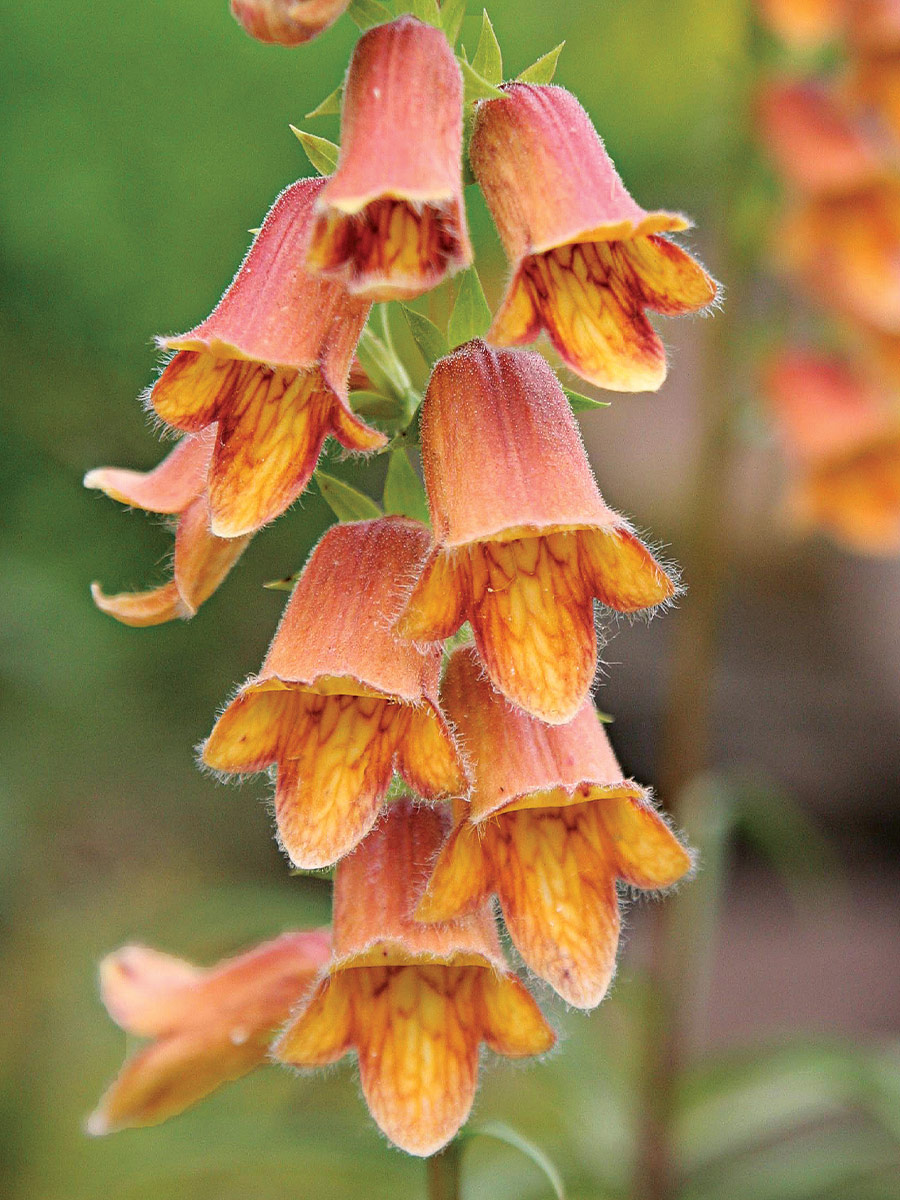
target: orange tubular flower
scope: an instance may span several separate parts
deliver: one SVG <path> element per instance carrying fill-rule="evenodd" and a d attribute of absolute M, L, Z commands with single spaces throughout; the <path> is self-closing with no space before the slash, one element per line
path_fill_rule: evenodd
<path fill-rule="evenodd" d="M 800 191 L 813 195 L 837 195 L 846 194 L 884 180 L 887 175 L 885 152 L 859 124 L 855 124 L 833 93 L 814 83 L 783 82 L 768 85 L 761 96 L 758 110 L 761 136 L 781 174 Z"/>
<path fill-rule="evenodd" d="M 343 94 L 340 158 L 335 172 L 318 197 L 307 262 L 310 269 L 341 282 L 349 292 L 374 300 L 413 298 L 436 286 L 446 275 L 467 266 L 473 259 L 467 232 L 461 175 L 463 87 L 459 68 L 443 33 L 407 15 L 367 32 L 358 42 L 350 66 Z"/>
<path fill-rule="evenodd" d="M 600 495 L 565 396 L 549 366 L 537 352 L 495 351 L 477 339 L 435 364 L 423 406 L 421 426 L 425 479 L 436 542 L 397 628 L 405 638 L 432 642 L 448 637 L 466 620 L 471 622 L 477 647 L 493 683 L 512 701 L 548 722 L 569 721 L 583 703 L 594 675 L 597 649 L 592 598 L 624 613 L 655 606 L 673 597 L 676 587 L 622 517 L 608 508 Z"/>
<path fill-rule="evenodd" d="M 645 789 L 624 778 L 591 702 L 586 702 L 571 723 L 551 727 L 509 706 L 490 686 L 471 647 L 461 647 L 450 658 L 442 689 L 442 698 L 475 767 L 471 806 L 460 805 L 460 818 L 438 861 L 416 916 L 422 921 L 445 921 L 471 911 L 496 892 L 510 936 L 527 964 L 573 1006 L 590 1009 L 603 999 L 614 970 L 620 922 L 616 878 L 638 888 L 659 889 L 672 885 L 690 869 L 691 859 L 650 803 Z"/>
<path fill-rule="evenodd" d="M 127 504 L 160 514 L 177 514 L 173 581 L 159 588 L 141 593 L 104 594 L 97 582 L 92 584 L 92 596 L 98 608 L 125 624 L 135 626 L 152 626 L 177 618 L 190 618 L 218 587 L 249 543 L 250 537 L 223 539 L 210 533 L 206 478 L 215 440 L 215 426 L 199 435 L 185 437 L 155 469 L 147 473 L 115 468 L 97 468 L 85 475 L 84 486 L 101 490 L 113 498 Z"/>
<path fill-rule="evenodd" d="M 276 1058 L 302 1068 L 333 1063 L 353 1048 L 357 1051 L 362 1087 L 370 1112 L 385 1134 L 408 1153 L 429 1156 L 452 1138 L 468 1116 L 477 1086 L 479 1045 L 482 1040 L 496 1053 L 517 1058 L 545 1053 L 556 1040 L 534 1000 L 504 962 L 489 908 L 485 904 L 465 917 L 437 926 L 421 925 L 412 914 L 448 824 L 439 812 L 397 801 L 369 837 L 337 869 L 334 897 L 334 958 L 305 1007 L 292 1021 L 274 1048 Z"/>
<path fill-rule="evenodd" d="M 127 946 L 103 960 L 100 971 L 102 997 L 110 1015 L 127 1033 L 154 1040 L 128 1060 L 88 1121 L 88 1132 L 99 1135 L 131 1127 L 155 1125 L 185 1110 L 224 1083 L 241 1077 L 265 1061 L 273 1034 L 308 991 L 321 967 L 329 960 L 330 940 L 327 931 L 288 933 L 209 969 L 199 969 L 180 959 L 140 946 Z"/>
<path fill-rule="evenodd" d="M 299 45 L 311 40 L 335 22 L 348 7 L 350 0 L 231 0 L 231 12 L 247 33 L 261 42 L 292 46 Z"/>
<path fill-rule="evenodd" d="M 437 647 L 424 651 L 398 638 L 391 630 L 406 581 L 426 552 L 430 541 L 425 527 L 402 517 L 332 526 L 314 550 L 298 582 L 259 675 L 249 680 L 219 719 L 201 754 L 205 764 L 226 773 L 257 772 L 277 763 L 275 809 L 281 844 L 298 868 L 327 867 L 352 849 L 374 824 L 395 768 L 411 786 L 431 799 L 465 792 L 465 776 L 437 699 L 441 653 Z"/>
<path fill-rule="evenodd" d="M 687 218 L 668 212 L 646 212 L 629 196 L 589 118 L 575 97 L 560 87 L 515 83 L 505 85 L 505 96 L 478 104 L 470 150 L 471 165 L 487 200 L 515 274 L 487 339 L 503 346 L 531 343 L 545 327 L 554 346 L 570 369 L 597 386 L 625 391 L 656 390 L 666 376 L 665 349 L 643 310 L 675 315 L 704 308 L 716 298 L 716 283 L 683 249 L 658 234 L 687 229 Z"/>
<path fill-rule="evenodd" d="M 307 485 L 326 435 L 332 434 L 348 449 L 362 452 L 381 447 L 386 439 L 355 416 L 347 404 L 347 379 L 356 345 L 368 313 L 368 302 L 348 297 L 340 286 L 310 276 L 303 267 L 304 247 L 314 203 L 326 181 L 317 179 L 297 181 L 277 198 L 235 279 L 211 316 L 191 332 L 159 341 L 162 348 L 176 352 L 149 394 L 154 409 L 166 423 L 195 433 L 218 421 L 218 432 L 209 472 L 209 501 L 212 531 L 220 537 L 237 537 L 254 531 L 284 511 Z"/>
<path fill-rule="evenodd" d="M 834 38 L 840 33 L 845 16 L 846 0 L 757 0 L 762 20 L 777 36 L 798 47 L 814 47 Z M 852 0 L 851 5 L 859 0 Z"/>
<path fill-rule="evenodd" d="M 900 548 L 900 413 L 842 360 L 795 352 L 784 355 L 770 367 L 765 387 L 778 431 L 797 472 L 788 501 L 793 517 L 802 524 L 822 528 L 838 542 L 854 550 L 876 554 L 895 554 Z"/>

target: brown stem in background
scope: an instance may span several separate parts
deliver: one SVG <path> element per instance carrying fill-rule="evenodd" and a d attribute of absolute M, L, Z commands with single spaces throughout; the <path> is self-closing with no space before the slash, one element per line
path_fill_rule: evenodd
<path fill-rule="evenodd" d="M 461 1200 L 461 1141 L 456 1138 L 440 1151 L 427 1160 L 427 1200 Z"/>

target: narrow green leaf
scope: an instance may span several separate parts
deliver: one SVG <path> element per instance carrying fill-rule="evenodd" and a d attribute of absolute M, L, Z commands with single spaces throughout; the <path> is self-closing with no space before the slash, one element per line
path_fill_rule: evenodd
<path fill-rule="evenodd" d="M 377 0 L 352 0 L 347 12 L 358 28 L 364 31 L 376 25 L 390 22 L 393 18 L 393 13 L 384 5 Z"/>
<path fill-rule="evenodd" d="M 455 46 L 460 30 L 462 22 L 466 14 L 467 0 L 443 0 L 441 11 L 442 28 L 451 46 Z"/>
<path fill-rule="evenodd" d="M 541 1170 L 553 1189 L 557 1200 L 565 1200 L 565 1191 L 562 1179 L 557 1169 L 546 1153 L 518 1131 L 502 1122 L 490 1121 L 479 1126 L 463 1130 L 459 1136 L 467 1140 L 478 1136 L 491 1138 L 506 1144 L 517 1150 L 530 1160 Z"/>
<path fill-rule="evenodd" d="M 386 420 L 399 419 L 403 414 L 403 409 L 399 400 L 393 396 L 386 396 L 380 393 L 368 391 L 355 391 L 350 394 L 350 405 L 354 412 L 363 416 L 380 418 Z"/>
<path fill-rule="evenodd" d="M 343 90 L 343 85 L 341 84 L 331 93 L 315 108 L 311 111 L 305 114 L 305 118 L 308 119 L 330 115 L 339 114 L 341 110 Z"/>
<path fill-rule="evenodd" d="M 337 163 L 339 152 L 339 147 L 327 139 L 310 134 L 291 125 L 291 129 L 300 142 L 312 166 L 321 175 L 326 175 L 333 171 Z"/>
<path fill-rule="evenodd" d="M 566 43 L 563 42 L 537 60 L 527 68 L 517 77 L 518 81 L 535 84 L 550 84 L 554 77 L 561 52 Z"/>
<path fill-rule="evenodd" d="M 375 501 L 349 484 L 342 480 L 318 470 L 313 474 L 322 496 L 340 521 L 355 521 L 376 518 L 382 515 L 382 511 Z"/>
<path fill-rule="evenodd" d="M 481 31 L 478 45 L 471 64 L 474 71 L 490 84 L 497 85 L 503 81 L 503 74 L 502 53 L 491 22 L 486 10 L 484 10 Z"/>
<path fill-rule="evenodd" d="M 415 16 L 425 23 L 438 28 L 442 27 L 441 15 L 438 5 L 437 0 L 412 0 L 412 10 Z"/>
<path fill-rule="evenodd" d="M 400 306 L 414 340 L 427 365 L 431 368 L 438 359 L 448 354 L 449 348 L 446 337 L 431 320 L 405 305 Z"/>
<path fill-rule="evenodd" d="M 461 274 L 459 287 L 448 326 L 448 339 L 450 347 L 454 348 L 484 334 L 491 324 L 491 313 L 484 294 L 477 271 L 473 266 Z"/>
<path fill-rule="evenodd" d="M 409 517 L 429 524 L 429 514 L 426 495 L 422 483 L 412 465 L 406 449 L 399 449 L 392 452 L 390 456 L 383 495 L 384 511 L 389 514 L 395 514 Z"/>
<path fill-rule="evenodd" d="M 265 590 L 291 591 L 299 575 L 295 574 L 283 578 L 264 582 L 262 586 Z"/>
<path fill-rule="evenodd" d="M 613 724 L 615 719 L 614 716 L 601 710 L 595 710 L 598 721 L 602 724 Z"/>
<path fill-rule="evenodd" d="M 464 82 L 464 104 L 469 105 L 479 100 L 501 97 L 504 95 L 503 91 L 482 77 L 468 62 L 463 56 L 459 60 Z"/>
<path fill-rule="evenodd" d="M 573 412 L 578 412 L 587 411 L 599 408 L 611 407 L 611 402 L 600 401 L 569 389 L 563 388 Z"/>

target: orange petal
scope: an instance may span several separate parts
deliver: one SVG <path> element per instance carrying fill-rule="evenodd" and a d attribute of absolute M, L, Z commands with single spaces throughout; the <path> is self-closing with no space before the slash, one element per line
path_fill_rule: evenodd
<path fill-rule="evenodd" d="M 176 1026 L 193 1007 L 193 989 L 204 973 L 183 959 L 139 945 L 128 945 L 104 958 L 100 965 L 101 998 L 111 1017 L 124 1029 L 137 1036 L 155 1036 Z"/>
<path fill-rule="evenodd" d="M 677 592 L 677 587 L 640 540 L 627 527 L 614 531 L 586 530 L 579 533 L 579 550 L 583 573 L 589 582 L 591 593 L 602 603 L 619 612 L 631 612 L 652 608 L 673 598 Z"/>
<path fill-rule="evenodd" d="M 464 820 L 457 825 L 442 848 L 435 864 L 424 895 L 416 910 L 416 919 L 428 923 L 446 921 L 471 911 L 483 903 L 493 890 L 493 879 L 480 832 L 470 821 Z"/>
<path fill-rule="evenodd" d="M 491 818 L 485 835 L 493 861 L 496 886 L 509 934 L 526 963 L 572 1005 L 581 1008 L 592 1008 L 604 997 L 614 972 L 620 922 L 613 863 L 604 859 L 597 832 L 596 803 L 556 809 L 526 809 Z"/>
<path fill-rule="evenodd" d="M 578 564 L 578 533 L 560 533 L 545 537 L 486 543 L 473 547 L 470 560 L 472 573 L 470 618 L 478 651 L 494 684 L 512 701 L 543 720 L 556 724 L 571 719 L 582 705 L 595 673 L 597 648 L 591 596 L 581 576 Z"/>
<path fill-rule="evenodd" d="M 511 974 L 485 972 L 482 976 L 481 998 L 482 1002 L 483 1037 L 488 1046 L 496 1053 L 509 1057 L 522 1057 L 546 1053 L 555 1043 L 556 1038 L 534 999 L 518 978 Z"/>
<path fill-rule="evenodd" d="M 668 315 L 677 315 L 702 309 L 712 303 L 717 293 L 717 285 L 704 269 L 681 247 L 662 237 L 650 236 L 645 238 L 636 238 L 612 247 L 619 253 L 613 256 L 619 261 L 626 260 L 635 274 L 644 303 L 653 310 Z"/>
<path fill-rule="evenodd" d="M 232 394 L 242 388 L 258 368 L 253 363 L 223 356 L 217 357 L 204 351 L 180 350 L 169 362 L 151 392 L 153 407 L 159 417 L 173 427 L 198 433 L 214 422 Z"/>
<path fill-rule="evenodd" d="M 367 968 L 357 972 L 358 997 L 357 1037 L 361 1083 L 371 1115 L 389 1139 L 409 1153 L 425 1157 L 436 1152 L 452 1138 L 468 1117 L 477 1087 L 479 1030 L 479 977 L 484 968 L 429 966 Z"/>
<path fill-rule="evenodd" d="M 306 870 L 329 866 L 349 852 L 373 826 L 390 783 L 393 758 L 403 731 L 403 713 L 394 702 L 366 697 L 338 696 L 310 696 L 303 722 L 294 729 L 292 739 L 279 761 L 275 805 L 280 842 L 295 865 Z"/>
<path fill-rule="evenodd" d="M 798 504 L 806 520 L 824 529 L 838 542 L 858 552 L 880 555 L 895 555 L 900 549 L 900 440 L 896 436 L 814 469 L 798 486 Z"/>
<path fill-rule="evenodd" d="M 411 594 L 397 626 L 400 636 L 415 641 L 442 641 L 455 633 L 465 619 L 464 579 L 455 552 L 435 550 L 429 558 Z"/>
<path fill-rule="evenodd" d="M 627 798 L 611 798 L 597 802 L 595 806 L 605 853 L 608 845 L 617 876 L 632 886 L 644 889 L 668 888 L 690 871 L 692 863 L 690 856 L 656 811 L 647 804 Z"/>
<path fill-rule="evenodd" d="M 201 752 L 203 762 L 214 770 L 230 773 L 251 773 L 263 770 L 285 753 L 297 725 L 303 720 L 304 696 L 290 689 L 266 690 L 249 688 L 238 695 L 219 718 Z"/>
<path fill-rule="evenodd" d="M 281 1061 L 300 1067 L 321 1066 L 335 1062 L 351 1049 L 353 1036 L 353 975 L 346 971 L 323 979 L 308 1002 L 297 1015 L 293 1017 L 273 1048 L 274 1055 Z"/>
<path fill-rule="evenodd" d="M 460 795 L 467 790 L 467 782 L 458 753 L 448 726 L 437 706 L 425 704 L 407 713 L 405 733 L 399 744 L 396 769 L 416 792 L 429 799 Z"/>
<path fill-rule="evenodd" d="M 205 490 L 207 474 L 215 438 L 215 430 L 211 428 L 198 435 L 185 437 L 156 468 L 148 472 L 142 472 L 112 468 L 100 468 L 88 472 L 83 482 L 86 487 L 100 489 L 116 500 L 148 511 L 165 514 L 174 514 L 182 511 Z"/>
<path fill-rule="evenodd" d="M 155 626 L 176 619 L 188 619 L 195 614 L 185 603 L 174 582 L 146 592 L 106 595 L 97 582 L 91 584 L 91 594 L 97 608 L 124 624 L 135 627 Z"/>

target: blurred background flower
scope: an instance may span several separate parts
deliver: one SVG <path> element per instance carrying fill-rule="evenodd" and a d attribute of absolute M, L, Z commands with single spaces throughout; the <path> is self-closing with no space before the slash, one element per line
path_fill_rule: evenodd
<path fill-rule="evenodd" d="M 352 1070 L 314 1081 L 264 1068 L 162 1128 L 95 1141 L 83 1137 L 82 1122 L 122 1061 L 122 1034 L 104 1019 L 93 971 L 102 954 L 133 939 L 206 963 L 280 932 L 327 921 L 328 882 L 290 877 L 273 841 L 263 788 L 224 789 L 196 771 L 191 748 L 207 733 L 222 698 L 261 661 L 285 600 L 260 585 L 298 570 L 332 515 L 314 490 L 252 545 L 191 623 L 129 631 L 93 609 L 87 588 L 93 577 L 119 592 L 167 580 L 168 526 L 82 490 L 83 473 L 103 461 L 145 470 L 163 457 L 137 397 L 155 375 L 153 335 L 190 328 L 216 304 L 271 197 L 309 169 L 289 129 L 339 84 L 357 31 L 345 17 L 318 38 L 315 54 L 258 45 L 244 35 L 222 0 L 160 0 L 149 6 L 96 1 L 92 8 L 5 5 L 2 45 L 2 307 L 5 581 L 0 607 L 2 650 L 0 873 L 4 918 L 0 1187 L 15 1200 L 88 1200 L 114 1189 L 125 1200 L 304 1195 L 421 1196 L 422 1166 L 391 1151 L 367 1121 Z M 756 262 L 772 234 L 777 186 L 735 116 L 757 60 L 747 0 L 494 1 L 491 13 L 512 74 L 566 38 L 557 81 L 577 91 L 634 196 L 645 207 L 691 212 L 699 229 L 689 242 L 740 308 L 739 359 L 724 392 L 739 435 L 730 463 L 726 587 L 714 688 L 712 772 L 696 782 L 682 810 L 691 840 L 709 848 L 678 916 L 702 950 L 687 999 L 692 1066 L 676 1100 L 679 1153 L 691 1200 L 885 1200 L 896 1195 L 900 1098 L 900 954 L 897 931 L 900 656 L 900 561 L 855 557 L 785 525 L 779 502 L 787 472 L 759 407 L 753 365 L 779 343 L 785 322 L 817 330 L 816 319 Z M 625 951 L 610 999 L 591 1017 L 566 1012 L 542 991 L 565 1050 L 539 1066 L 496 1065 L 476 1101 L 475 1124 L 511 1120 L 555 1159 L 575 1200 L 629 1195 L 647 1023 L 648 906 L 634 905 L 625 923 Z M 671 547 L 690 575 L 688 486 L 695 480 L 712 322 L 687 317 L 660 323 L 671 371 L 660 394 L 625 396 L 582 418 L 583 435 L 607 501 Z M 649 625 L 622 623 L 606 647 L 598 705 L 616 717 L 610 734 L 626 775 L 658 781 L 661 708 L 685 608 Z M 550 1186 L 533 1164 L 493 1139 L 467 1147 L 466 1200 L 543 1197 Z M 490 253 L 478 263 L 494 311 L 505 289 L 506 260 L 481 199 L 468 189 L 469 225 Z M 726 238 L 740 251 L 741 291 L 719 249 Z M 471 4 L 462 40 L 473 51 L 480 20 Z M 384 457 L 359 468 L 380 488 Z M 339 479 L 347 470 L 333 447 L 325 468 Z M 315 130 L 336 139 L 339 120 L 329 116 Z"/>

